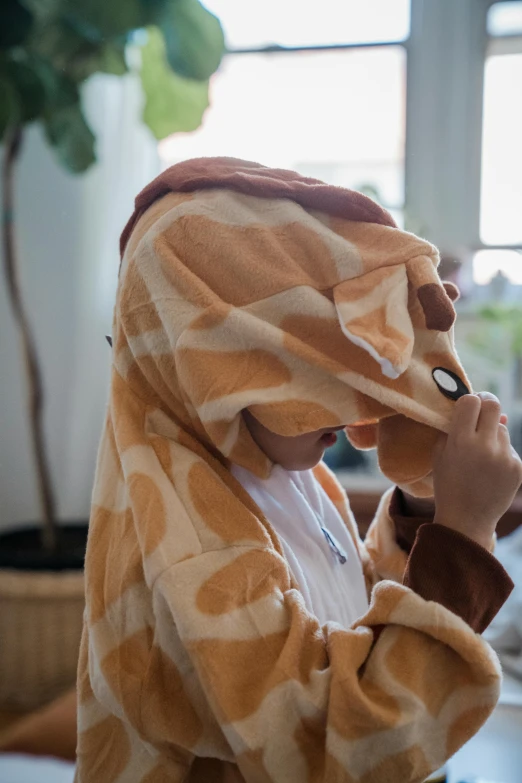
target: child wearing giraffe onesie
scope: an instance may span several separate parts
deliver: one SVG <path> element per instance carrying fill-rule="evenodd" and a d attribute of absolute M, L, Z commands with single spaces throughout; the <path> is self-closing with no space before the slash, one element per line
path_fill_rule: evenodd
<path fill-rule="evenodd" d="M 110 399 L 98 460 L 86 564 L 86 610 L 78 673 L 78 783 L 421 783 L 480 728 L 497 703 L 501 674 L 496 656 L 480 635 L 508 596 L 513 583 L 491 553 L 495 528 L 522 481 L 522 463 L 512 449 L 498 400 L 473 394 L 452 342 L 455 289 L 437 278 L 438 251 L 425 241 L 398 229 L 390 215 L 366 197 L 288 172 L 232 159 L 199 159 L 167 169 L 137 197 L 135 211 L 122 236 L 122 257 L 112 339 L 113 360 Z M 345 493 L 321 460 L 342 429 L 357 448 L 376 448 L 381 469 L 396 486 L 384 494 L 365 542 L 360 539 Z"/>

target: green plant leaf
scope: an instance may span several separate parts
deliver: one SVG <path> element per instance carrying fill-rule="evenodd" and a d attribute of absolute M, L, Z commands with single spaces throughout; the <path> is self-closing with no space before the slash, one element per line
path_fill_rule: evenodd
<path fill-rule="evenodd" d="M 44 59 L 36 59 L 37 66 L 39 75 L 45 90 L 45 114 L 48 118 L 54 112 L 79 104 L 80 99 L 78 86 L 74 80 L 61 70 L 56 69 L 50 62 Z"/>
<path fill-rule="evenodd" d="M 199 0 L 173 0 L 165 4 L 159 18 L 158 23 L 164 35 L 168 60 L 172 69 L 181 76 L 200 81 L 206 80 L 217 70 L 225 49 L 223 30 L 219 21 L 215 16 L 202 6 Z"/>
<path fill-rule="evenodd" d="M 32 121 L 40 117 L 44 110 L 45 102 L 45 92 L 44 87 L 31 59 L 27 57 L 25 62 L 10 58 L 4 62 L 2 70 L 17 94 L 17 121 L 23 123 Z"/>
<path fill-rule="evenodd" d="M 60 11 L 61 7 L 63 4 L 63 0 L 23 0 L 23 5 L 29 9 L 36 19 L 46 22 L 57 15 Z"/>
<path fill-rule="evenodd" d="M 60 18 L 56 17 L 48 20 L 43 24 L 37 26 L 30 38 L 28 45 L 30 50 L 35 56 L 47 61 L 55 70 L 69 73 L 78 58 L 83 58 L 86 51 L 89 55 L 94 45 L 84 40 L 68 23 Z"/>
<path fill-rule="evenodd" d="M 490 330 L 496 327 L 500 327 L 503 331 L 503 339 L 507 335 L 510 340 L 510 348 L 514 355 L 518 357 L 522 356 L 522 309 L 517 306 L 513 306 L 500 303 L 492 303 L 483 306 L 478 309 L 477 313 L 483 320 L 483 326 L 487 336 L 485 341 L 490 352 L 491 352 L 491 338 Z"/>
<path fill-rule="evenodd" d="M 147 31 L 147 41 L 141 49 L 142 63 L 140 74 L 145 97 L 143 119 L 157 139 L 162 139 L 175 132 L 196 130 L 201 123 L 204 111 L 208 106 L 208 82 L 200 82 L 184 78 L 171 71 L 167 63 L 164 40 L 161 31 L 155 27 L 149 27 Z"/>
<path fill-rule="evenodd" d="M 77 31 L 83 38 L 99 43 L 128 33 L 133 30 L 142 27 L 146 23 L 147 17 L 139 0 L 81 0 L 63 0 L 63 9 L 64 17 Z"/>
<path fill-rule="evenodd" d="M 80 83 L 96 72 L 103 72 L 121 75 L 127 71 L 125 60 L 125 39 L 111 40 L 103 43 L 95 42 L 84 37 L 66 20 L 58 18 L 50 21 L 35 31 L 30 40 L 31 51 L 41 58 L 49 61 L 56 71 L 67 73 L 76 83 Z"/>
<path fill-rule="evenodd" d="M 44 124 L 46 136 L 49 142 L 54 148 L 58 158 L 64 167 L 74 173 L 81 173 L 88 169 L 96 160 L 95 151 L 95 138 L 83 115 L 80 103 L 56 110 L 47 117 Z"/>
<path fill-rule="evenodd" d="M 0 142 L 3 138 L 6 130 L 9 125 L 19 122 L 20 114 L 20 109 L 18 95 L 11 81 L 5 73 L 0 73 Z"/>
<path fill-rule="evenodd" d="M 164 11 L 165 6 L 173 2 L 177 2 L 177 0 L 140 0 L 143 15 L 146 19 L 144 26 L 151 26 L 158 23 L 161 15 Z"/>
<path fill-rule="evenodd" d="M 125 47 L 109 42 L 103 46 L 100 52 L 96 71 L 120 76 L 126 73 L 128 70 L 125 58 Z"/>
<path fill-rule="evenodd" d="M 0 49 L 5 49 L 20 45 L 23 43 L 30 31 L 33 23 L 33 14 L 18 0 L 1 0 L 0 7 Z"/>

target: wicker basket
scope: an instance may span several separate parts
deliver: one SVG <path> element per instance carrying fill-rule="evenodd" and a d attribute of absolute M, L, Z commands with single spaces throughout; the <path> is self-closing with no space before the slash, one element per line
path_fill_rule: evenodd
<path fill-rule="evenodd" d="M 52 700 L 75 683 L 84 607 L 84 578 L 82 570 L 55 572 L 0 569 L 0 709 L 25 711 L 38 707 Z"/>

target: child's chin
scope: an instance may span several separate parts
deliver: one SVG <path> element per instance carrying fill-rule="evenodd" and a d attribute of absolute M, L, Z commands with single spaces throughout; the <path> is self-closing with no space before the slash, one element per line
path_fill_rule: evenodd
<path fill-rule="evenodd" d="M 280 463 L 283 468 L 290 471 L 302 471 L 309 470 L 317 466 L 321 461 L 324 455 L 324 449 L 319 455 L 315 455 L 308 458 L 301 457 L 300 459 L 286 462 L 285 464 Z"/>

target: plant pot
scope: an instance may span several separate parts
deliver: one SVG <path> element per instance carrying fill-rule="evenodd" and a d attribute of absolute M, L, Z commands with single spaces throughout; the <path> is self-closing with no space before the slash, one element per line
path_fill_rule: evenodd
<path fill-rule="evenodd" d="M 42 551 L 40 544 L 40 529 L 36 527 L 24 527 L 0 534 L 0 710 L 13 711 L 27 711 L 46 704 L 75 683 L 84 607 L 84 581 L 83 570 L 87 531 L 86 524 L 59 524 L 59 547 L 53 555 Z"/>

